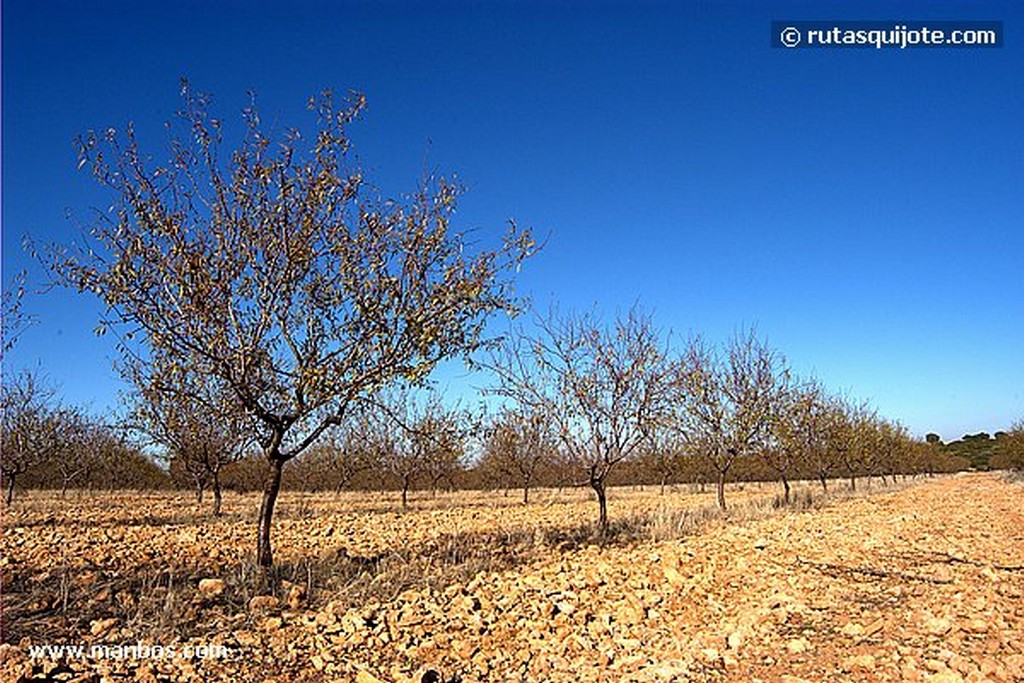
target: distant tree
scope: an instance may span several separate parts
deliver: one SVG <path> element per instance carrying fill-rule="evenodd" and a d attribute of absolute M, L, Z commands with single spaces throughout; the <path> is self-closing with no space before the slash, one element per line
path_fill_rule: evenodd
<path fill-rule="evenodd" d="M 989 469 L 989 460 L 994 453 L 996 440 L 986 432 L 980 432 L 975 434 L 966 434 L 959 440 L 951 442 L 945 445 L 945 450 L 951 455 L 966 458 L 972 467 L 980 470 Z"/>
<path fill-rule="evenodd" d="M 200 506 L 204 500 L 204 495 L 209 483 L 209 477 L 207 473 L 205 464 L 199 459 L 192 459 L 173 453 L 163 456 L 167 464 L 169 474 L 176 488 L 192 488 L 197 502 Z"/>
<path fill-rule="evenodd" d="M 671 371 L 666 349 L 649 316 L 635 308 L 606 327 L 592 315 L 558 315 L 552 311 L 546 319 L 537 319 L 537 334 L 528 334 L 520 328 L 506 339 L 506 344 L 492 356 L 489 365 L 498 380 L 491 392 L 512 400 L 520 409 L 550 423 L 576 471 L 583 473 L 599 504 L 598 528 L 602 536 L 608 535 L 607 478 L 616 465 L 637 454 L 654 427 L 669 414 Z"/>
<path fill-rule="evenodd" d="M 375 446 L 380 467 L 397 481 L 401 491 L 401 502 L 403 509 L 408 508 L 408 495 L 418 479 L 426 478 L 435 481 L 432 477 L 438 470 L 458 460 L 461 455 L 462 434 L 455 411 L 445 407 L 439 395 L 431 392 L 420 395 L 409 387 L 399 387 L 383 394 L 376 399 L 378 406 L 365 424 L 367 441 Z"/>
<path fill-rule="evenodd" d="M 840 398 L 830 395 L 819 385 L 819 394 L 813 402 L 814 406 L 806 417 L 811 425 L 810 430 L 815 437 L 809 451 L 805 453 L 807 466 L 822 488 L 823 494 L 828 492 L 828 481 L 842 461 L 843 454 L 849 446 L 843 435 L 848 423 L 844 402 Z"/>
<path fill-rule="evenodd" d="M 697 440 L 688 438 L 680 441 L 681 454 L 678 461 L 679 475 L 683 481 L 689 482 L 701 494 L 705 493 L 707 484 L 716 479 L 716 472 L 711 468 L 702 448 Z"/>
<path fill-rule="evenodd" d="M 300 486 L 309 490 L 329 490 L 341 493 L 362 473 L 380 469 L 379 454 L 367 437 L 369 430 L 367 426 L 368 417 L 363 410 L 356 410 L 349 414 L 343 424 L 329 431 L 321 442 L 313 446 L 295 461 L 292 476 Z"/>
<path fill-rule="evenodd" d="M 265 488 L 269 474 L 263 453 L 251 453 L 225 468 L 222 479 L 222 484 L 225 488 L 240 493 L 245 493 L 261 491 Z M 296 464 L 297 460 L 291 460 L 289 464 L 289 469 Z"/>
<path fill-rule="evenodd" d="M 669 482 L 681 474 L 684 455 L 684 442 L 675 432 L 664 427 L 660 426 L 651 431 L 651 437 L 642 448 L 638 459 L 638 463 L 646 475 L 653 476 L 659 487 L 660 494 L 664 495 Z"/>
<path fill-rule="evenodd" d="M 128 440 L 124 429 L 118 426 L 94 424 L 87 436 L 88 447 L 93 453 L 99 464 L 91 475 L 91 481 L 95 487 L 108 489 L 160 490 L 171 487 L 170 479 L 166 471 L 160 468 L 153 459 L 145 454 L 139 445 Z"/>
<path fill-rule="evenodd" d="M 255 104 L 244 109 L 245 137 L 232 153 L 221 152 L 222 124 L 208 112 L 209 98 L 182 84 L 183 107 L 169 136 L 170 161 L 155 166 L 139 148 L 133 127 L 84 135 L 78 142 L 82 165 L 116 197 L 111 212 L 100 211 L 88 245 L 51 248 L 48 264 L 60 283 L 98 295 L 109 309 L 99 329 L 120 329 L 122 358 L 129 372 L 144 372 L 147 355 L 157 353 L 222 383 L 238 410 L 251 418 L 268 467 L 257 533 L 257 562 L 266 569 L 272 565 L 271 525 L 284 465 L 316 442 L 325 431 L 343 422 L 348 409 L 398 380 L 421 382 L 439 361 L 473 351 L 481 344 L 484 325 L 494 311 L 515 311 L 510 275 L 535 249 L 530 234 L 511 227 L 501 246 L 489 250 L 450 228 L 459 188 L 442 178 L 426 178 L 408 202 L 384 201 L 371 192 L 351 157 L 347 129 L 365 107 L 365 98 L 355 94 L 347 106 L 337 110 L 329 92 L 309 101 L 319 124 L 306 149 L 303 136 L 290 128 L 280 136 L 266 131 Z"/>
<path fill-rule="evenodd" d="M 829 449 L 827 438 L 827 405 L 824 399 L 824 388 L 815 380 L 808 380 L 780 394 L 781 402 L 774 430 L 775 438 L 764 451 L 764 460 L 778 476 L 784 488 L 784 500 L 787 505 L 792 501 L 789 478 L 794 471 L 802 467 L 812 467 L 826 491 L 828 486 L 825 482 L 829 467 L 826 453 Z"/>
<path fill-rule="evenodd" d="M 198 502 L 202 503 L 204 489 L 209 485 L 213 492 L 212 515 L 220 516 L 222 503 L 221 473 L 224 467 L 242 458 L 253 442 L 250 417 L 239 408 L 223 381 L 213 375 L 199 373 L 156 352 L 149 360 L 133 363 L 128 373 L 136 384 L 131 421 L 134 426 L 165 450 L 171 462 L 171 470 L 186 474 L 195 488 Z"/>
<path fill-rule="evenodd" d="M 530 491 L 539 469 L 546 463 L 550 463 L 557 448 L 555 436 L 543 414 L 538 412 L 525 412 L 520 409 L 506 408 L 489 424 L 484 449 L 485 463 L 497 471 L 504 481 L 514 481 L 522 490 L 522 501 L 524 505 L 528 504 Z"/>
<path fill-rule="evenodd" d="M 886 480 L 886 476 L 890 476 L 895 484 L 897 473 L 904 468 L 910 456 L 913 441 L 906 427 L 899 423 L 891 420 L 883 419 L 876 423 L 877 436 L 876 441 L 876 456 L 869 460 L 868 472 L 870 476 L 881 476 L 883 484 Z"/>
<path fill-rule="evenodd" d="M 24 371 L 12 377 L 6 377 L 0 388 L 0 409 L 2 413 L 2 430 L 0 434 L 0 470 L 6 489 L 5 501 L 7 505 L 11 504 L 17 479 L 37 468 L 59 459 L 73 442 L 77 425 L 67 410 L 57 404 L 55 391 L 46 385 L 37 372 Z"/>
<path fill-rule="evenodd" d="M 867 403 L 861 403 L 856 406 L 847 404 L 844 422 L 838 436 L 840 440 L 841 463 L 849 480 L 851 492 L 856 490 L 856 478 L 867 471 L 867 464 L 875 448 L 877 412 L 869 407 Z"/>
<path fill-rule="evenodd" d="M 104 464 L 101 458 L 101 454 L 96 447 L 97 434 L 103 430 L 103 426 L 87 417 L 80 411 L 66 408 L 59 417 L 63 421 L 62 430 L 67 441 L 59 456 L 50 461 L 52 468 L 56 470 L 60 478 L 60 493 L 63 498 L 69 487 L 73 484 L 89 481 L 92 477 Z"/>
<path fill-rule="evenodd" d="M 451 491 L 455 486 L 455 480 L 459 472 L 463 470 L 469 433 L 468 424 L 461 422 L 465 416 L 454 410 L 439 411 L 431 422 L 421 424 L 420 429 L 429 429 L 429 443 L 425 451 L 424 464 L 424 472 L 429 482 L 431 495 L 435 496 L 442 483 Z"/>
<path fill-rule="evenodd" d="M 691 447 L 703 453 L 708 463 L 717 475 L 717 497 L 719 508 L 726 510 L 724 490 L 726 479 L 735 462 L 763 449 L 768 439 L 775 411 L 780 402 L 788 371 L 781 356 L 756 336 L 753 329 L 733 337 L 728 347 L 726 357 L 721 359 L 714 349 L 699 337 L 691 338 L 677 370 L 675 384 L 682 416 L 677 423 L 683 425 L 684 433 Z"/>

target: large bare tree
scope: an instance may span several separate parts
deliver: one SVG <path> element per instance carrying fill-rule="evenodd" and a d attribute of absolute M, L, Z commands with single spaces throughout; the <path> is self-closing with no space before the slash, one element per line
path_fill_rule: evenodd
<path fill-rule="evenodd" d="M 398 379 L 421 382 L 439 361 L 476 350 L 491 313 L 516 309 L 510 276 L 535 249 L 529 232 L 511 227 L 502 239 L 482 234 L 476 244 L 451 227 L 459 188 L 442 177 L 426 177 L 406 200 L 385 200 L 369 187 L 351 156 L 348 128 L 365 107 L 365 97 L 354 95 L 339 109 L 329 92 L 309 100 L 317 128 L 308 138 L 296 130 L 268 131 L 254 104 L 244 109 L 245 136 L 233 151 L 222 151 L 222 122 L 209 112 L 209 98 L 182 84 L 183 107 L 170 127 L 170 160 L 155 164 L 140 150 L 133 128 L 88 133 L 79 140 L 80 162 L 115 196 L 111 212 L 100 211 L 84 245 L 52 248 L 49 263 L 59 282 L 98 295 L 109 308 L 103 324 L 119 332 L 124 365 L 142 368 L 152 352 L 222 382 L 236 408 L 252 418 L 268 469 L 258 520 L 257 561 L 264 568 L 272 566 L 271 524 L 284 464 L 316 442 L 324 431 L 343 422 L 348 409 Z"/>
<path fill-rule="evenodd" d="M 508 337 L 504 346 L 492 355 L 488 364 L 497 377 L 497 385 L 489 391 L 512 400 L 521 409 L 549 422 L 577 471 L 583 473 L 599 504 L 599 531 L 604 537 L 608 530 L 607 501 L 607 477 L 616 465 L 637 454 L 656 424 L 668 414 L 671 382 L 666 344 L 654 327 L 650 316 L 635 308 L 608 327 L 591 314 L 560 315 L 554 311 L 536 321 L 536 334 L 519 329 Z"/>

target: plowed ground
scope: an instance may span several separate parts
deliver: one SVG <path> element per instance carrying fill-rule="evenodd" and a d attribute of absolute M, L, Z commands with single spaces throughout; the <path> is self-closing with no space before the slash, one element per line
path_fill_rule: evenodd
<path fill-rule="evenodd" d="M 420 681 L 431 670 L 460 681 L 1024 681 L 1024 487 L 991 474 L 967 474 L 917 482 L 903 489 L 841 499 L 805 510 L 771 511 L 772 489 L 755 486 L 729 492 L 734 511 L 724 518 L 706 511 L 713 497 L 686 492 L 614 491 L 611 500 L 616 534 L 604 544 L 587 537 L 595 505 L 581 492 L 543 492 L 527 507 L 500 495 L 466 494 L 417 499 L 411 511 L 399 511 L 378 496 L 286 497 L 274 530 L 281 585 L 274 597 L 257 597 L 252 554 L 254 497 L 228 496 L 225 517 L 213 519 L 182 495 L 28 496 L 5 512 L 3 540 L 4 644 L 0 646 L 0 680 Z M 55 649 L 67 645 L 83 645 L 86 653 Z"/>

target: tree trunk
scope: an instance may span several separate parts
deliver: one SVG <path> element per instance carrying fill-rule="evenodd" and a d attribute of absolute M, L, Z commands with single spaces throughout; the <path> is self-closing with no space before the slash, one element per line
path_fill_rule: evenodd
<path fill-rule="evenodd" d="M 856 491 L 856 479 L 855 475 L 851 473 L 849 477 L 850 485 L 850 490 L 852 491 Z"/>
<path fill-rule="evenodd" d="M 786 476 L 784 472 L 781 475 L 781 479 L 784 489 L 784 501 L 787 506 L 791 503 L 791 496 L 790 485 Z"/>
<path fill-rule="evenodd" d="M 271 568 L 273 564 L 273 559 L 270 536 L 271 525 L 274 508 L 280 489 L 281 483 L 283 462 L 277 458 L 271 458 L 268 463 L 270 468 L 270 476 L 264 488 L 259 517 L 257 556 L 258 565 L 266 570 Z"/>
<path fill-rule="evenodd" d="M 824 473 L 819 473 L 819 479 L 824 493 L 828 494 L 827 493 L 828 489 L 827 488 L 827 482 L 826 477 Z"/>
<path fill-rule="evenodd" d="M 663 474 L 660 481 L 660 494 L 658 495 L 664 496 L 666 489 L 667 475 Z"/>
<path fill-rule="evenodd" d="M 528 478 L 523 480 L 523 500 L 522 498 L 523 505 L 528 505 L 529 501 L 529 495 L 530 481 Z"/>
<path fill-rule="evenodd" d="M 340 496 L 345 490 L 349 482 L 355 475 L 351 475 L 349 476 L 341 476 L 339 480 L 335 489 L 335 493 Z"/>
<path fill-rule="evenodd" d="M 15 475 L 9 475 L 6 479 L 7 486 L 6 497 L 6 505 L 10 506 L 12 502 L 15 482 Z"/>
<path fill-rule="evenodd" d="M 599 535 L 604 539 L 607 535 L 608 529 L 607 506 L 605 484 L 603 478 L 591 478 L 590 484 L 596 494 L 599 505 Z"/>
<path fill-rule="evenodd" d="M 205 487 L 205 482 L 197 481 L 196 488 L 196 495 L 197 502 L 200 506 L 203 502 Z"/>
<path fill-rule="evenodd" d="M 718 472 L 717 487 L 717 499 L 719 508 L 723 511 L 726 511 L 725 492 L 724 494 L 726 474 L 723 470 Z"/>
<path fill-rule="evenodd" d="M 403 485 L 401 498 L 403 510 L 408 508 L 408 493 L 410 486 L 410 478 L 406 475 L 403 479 Z"/>
<path fill-rule="evenodd" d="M 221 516 L 222 496 L 218 473 L 213 473 L 213 508 L 212 512 L 215 517 Z"/>

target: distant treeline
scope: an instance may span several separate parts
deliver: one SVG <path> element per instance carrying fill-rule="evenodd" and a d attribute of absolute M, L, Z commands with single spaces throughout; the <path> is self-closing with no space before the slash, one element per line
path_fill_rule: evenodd
<path fill-rule="evenodd" d="M 169 463 L 160 463 L 111 429 L 95 427 L 84 431 L 76 448 L 65 451 L 62 456 L 25 471 L 18 479 L 19 488 L 61 490 L 70 488 L 92 490 L 123 489 L 179 489 L 197 491 L 197 479 L 182 463 L 172 458 Z M 1024 465 L 1024 455 L 1014 440 L 1015 433 L 997 432 L 994 436 L 984 432 L 967 435 L 956 441 L 944 444 L 938 435 L 929 433 L 920 448 L 909 450 L 884 470 L 856 472 L 860 475 L 891 476 L 953 472 L 970 469 L 1021 469 Z M 339 445 L 326 445 L 286 464 L 282 485 L 285 490 L 320 492 L 348 490 L 361 491 L 401 491 L 405 484 L 399 474 L 381 464 L 355 458 L 339 449 Z M 407 486 L 414 491 L 465 490 L 515 490 L 519 484 L 501 461 L 485 455 L 472 462 L 448 462 L 441 469 L 422 468 L 411 475 Z M 665 486 L 688 484 L 703 488 L 716 478 L 702 458 L 679 455 L 666 468 L 664 459 L 642 456 L 625 462 L 610 475 L 610 486 L 638 485 Z M 238 492 L 261 491 L 267 471 L 262 455 L 255 453 L 224 465 L 220 478 L 221 487 Z M 576 468 L 555 458 L 541 459 L 530 481 L 533 487 L 559 488 L 585 485 Z M 779 477 L 763 458 L 753 457 L 739 459 L 727 478 L 732 482 L 773 481 Z M 818 475 L 809 464 L 798 464 L 793 479 L 815 479 Z M 829 478 L 848 477 L 850 473 L 837 471 Z"/>
<path fill-rule="evenodd" d="M 176 489 L 197 491 L 196 479 L 173 458 L 169 465 L 157 462 L 138 448 L 110 433 L 84 447 L 90 451 L 73 460 L 76 468 L 68 469 L 68 459 L 45 463 L 25 473 L 18 481 L 19 488 L 56 490 L 67 489 L 102 490 L 128 489 L 151 490 Z M 351 491 L 400 491 L 404 484 L 398 475 L 381 467 L 369 466 L 353 473 L 331 466 L 330 462 L 352 462 L 342 452 L 329 462 L 324 452 L 315 451 L 286 464 L 282 485 L 285 490 L 312 492 Z M 680 457 L 671 469 L 660 468 L 655 461 L 642 457 L 624 463 L 610 475 L 609 484 L 613 486 L 649 485 L 653 486 L 690 484 L 702 488 L 714 482 L 715 475 L 699 457 Z M 410 489 L 416 491 L 489 490 L 515 490 L 518 483 L 496 463 L 486 458 L 478 462 L 454 464 L 440 476 L 433 476 L 426 470 L 416 473 L 410 483 Z M 907 461 L 886 470 L 885 476 L 956 472 L 973 467 L 972 460 L 953 449 L 958 440 L 926 455 L 918 453 L 919 461 Z M 220 478 L 222 487 L 240 493 L 261 491 L 267 469 L 261 455 L 255 453 L 224 466 Z M 572 465 L 545 460 L 537 468 L 531 484 L 539 488 L 560 488 L 586 485 Z M 727 479 L 731 482 L 775 481 L 779 476 L 761 458 L 747 458 L 737 462 Z M 816 479 L 817 475 L 810 466 L 795 471 L 795 479 Z M 834 478 L 847 476 L 838 472 Z"/>
<path fill-rule="evenodd" d="M 979 470 L 1000 469 L 1008 469 L 1014 467 L 1012 460 L 1009 456 L 1011 434 L 1004 431 L 999 431 L 993 436 L 985 432 L 964 435 L 961 439 L 947 443 L 943 443 L 937 434 L 931 433 L 926 436 L 926 441 L 936 445 L 951 456 L 968 460 L 970 468 Z"/>

